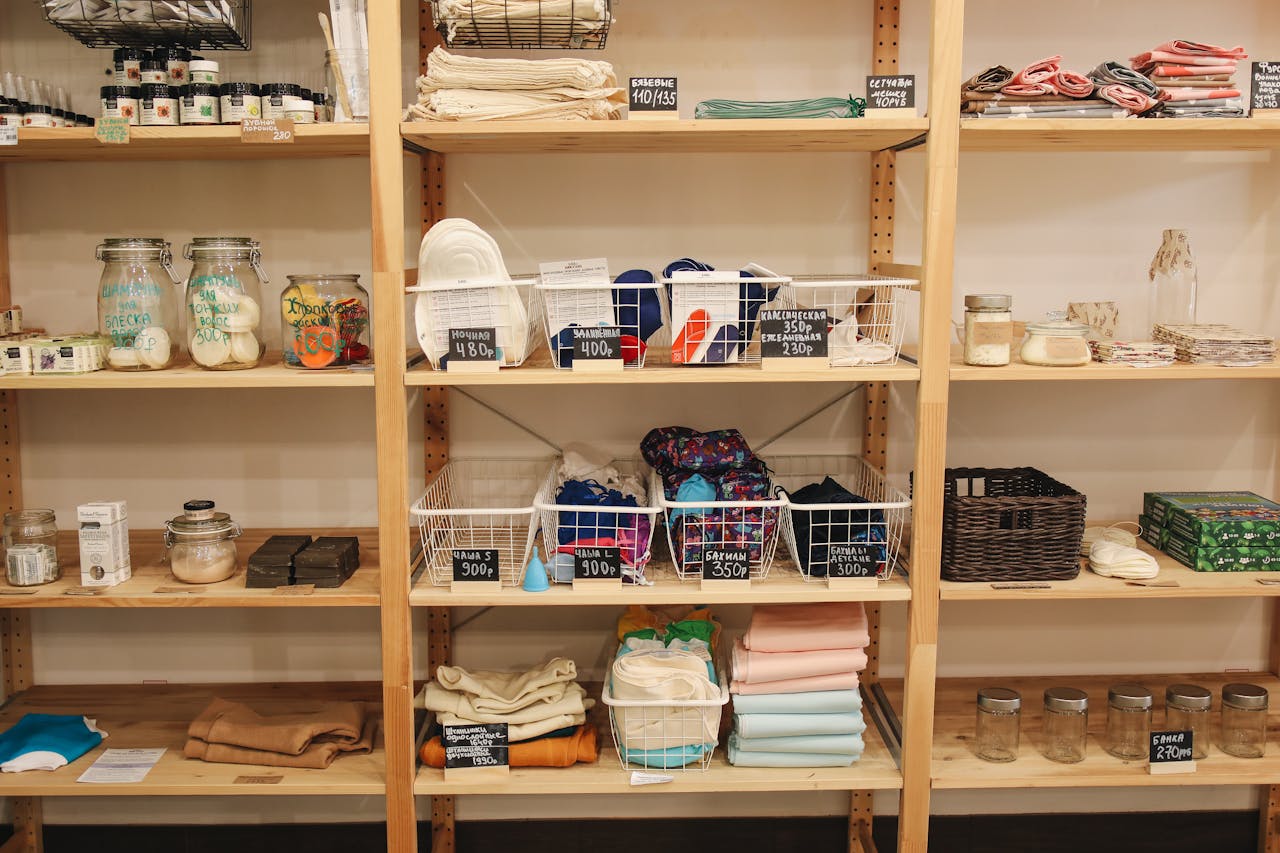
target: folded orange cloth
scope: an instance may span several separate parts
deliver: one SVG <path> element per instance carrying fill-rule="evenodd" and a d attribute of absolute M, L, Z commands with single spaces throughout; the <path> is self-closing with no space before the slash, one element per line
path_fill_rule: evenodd
<path fill-rule="evenodd" d="M 217 763 L 255 764 L 286 767 L 325 768 L 342 752 L 366 753 L 371 752 L 377 725 L 376 718 L 366 716 L 364 704 L 359 702 L 338 702 L 320 703 L 311 711 L 269 716 L 260 715 L 246 705 L 215 698 L 189 726 L 184 753 L 187 757 Z"/>
<path fill-rule="evenodd" d="M 598 757 L 597 736 L 595 727 L 588 723 L 578 727 L 572 735 L 559 738 L 544 738 L 510 744 L 508 753 L 509 767 L 568 767 L 578 763 L 594 763 Z M 435 768 L 443 768 L 445 763 L 445 752 L 440 735 L 426 741 L 421 747 L 420 756 L 425 765 Z"/>

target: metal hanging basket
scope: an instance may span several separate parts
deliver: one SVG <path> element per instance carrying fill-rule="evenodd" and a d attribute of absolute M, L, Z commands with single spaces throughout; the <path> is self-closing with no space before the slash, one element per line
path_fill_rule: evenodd
<path fill-rule="evenodd" d="M 251 46 L 251 0 L 36 0 L 47 21 L 88 47 L 149 47 L 169 45 L 203 49 L 249 50 Z"/>
<path fill-rule="evenodd" d="M 604 49 L 612 21 L 612 0 L 423 0 L 430 3 L 435 24 L 448 47 L 455 48 L 506 49 Z"/>

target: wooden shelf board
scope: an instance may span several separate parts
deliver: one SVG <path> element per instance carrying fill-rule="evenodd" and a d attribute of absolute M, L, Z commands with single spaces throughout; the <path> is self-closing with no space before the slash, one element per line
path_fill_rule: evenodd
<path fill-rule="evenodd" d="M 851 766 L 834 768 L 759 768 L 734 767 L 727 762 L 727 735 L 723 735 L 707 770 L 623 768 L 610 733 L 607 707 L 599 700 L 587 718 L 597 729 L 600 756 L 595 764 L 578 764 L 569 768 L 513 768 L 508 779 L 470 782 L 446 781 L 442 770 L 419 765 L 413 793 L 420 795 L 483 794 L 562 794 L 681 793 L 837 790 L 901 790 L 903 781 L 896 762 L 871 719 L 863 735 L 865 746 L 863 757 Z M 673 782 L 638 786 L 630 785 L 632 769 L 674 776 Z M 601 684 L 583 684 L 590 696 L 600 697 Z M 723 721 L 731 718 L 731 705 L 724 708 Z"/>
<path fill-rule="evenodd" d="M 862 382 L 919 381 L 919 368 L 903 359 L 894 365 L 830 368 L 823 370 L 763 371 L 759 363 L 693 367 L 671 367 L 668 352 L 649 352 L 644 367 L 611 373 L 583 372 L 553 368 L 549 349 L 543 345 L 520 366 L 487 373 L 451 373 L 446 370 L 434 370 L 425 360 L 407 370 L 405 381 L 408 386 L 463 385 L 467 386 L 620 384 L 774 383 L 829 382 L 852 384 Z"/>
<path fill-rule="evenodd" d="M 1280 148 L 1280 119 L 1244 118 L 1240 119 L 1199 119 L 1177 120 L 1145 119 L 1013 119 L 1006 120 L 964 119 L 960 127 L 960 146 L 962 151 L 1006 152 L 1065 151 L 1133 151 L 1266 150 Z"/>
<path fill-rule="evenodd" d="M 243 370 L 213 371 L 200 368 L 185 357 L 175 366 L 165 370 L 129 372 L 106 370 L 85 374 L 63 375 L 0 375 L 0 389 L 27 390 L 55 390 L 78 389 L 123 390 L 218 388 L 372 388 L 374 384 L 373 371 L 327 370 L 304 370 L 285 367 L 278 351 L 269 351 L 257 367 Z"/>
<path fill-rule="evenodd" d="M 1280 597 L 1280 584 L 1274 585 L 1258 583 L 1263 579 L 1280 581 L 1280 572 L 1196 572 L 1169 556 L 1155 549 L 1140 539 L 1137 547 L 1155 557 L 1159 566 L 1158 581 L 1177 581 L 1177 587 L 1155 587 L 1132 585 L 1121 579 L 1104 577 L 1087 569 L 1087 559 L 1082 559 L 1080 576 L 1071 581 L 1048 581 L 1050 589 L 994 589 L 990 583 L 941 581 L 941 598 L 945 601 L 1032 600 L 1079 600 L 1110 599 Z M 1088 522 L 1089 526 L 1104 526 L 1109 522 Z"/>
<path fill-rule="evenodd" d="M 133 575 L 130 580 L 92 595 L 67 593 L 81 590 L 77 532 L 63 530 L 59 535 L 59 557 L 64 573 L 59 581 L 43 586 L 19 588 L 0 581 L 0 608 L 176 607 L 314 607 L 347 606 L 378 607 L 380 599 L 380 561 L 376 528 L 315 530 L 309 529 L 247 530 L 237 541 L 238 564 L 235 576 L 222 582 L 207 585 L 187 584 L 177 580 L 163 561 L 165 554 L 161 530 L 130 530 Z M 279 594 L 273 589 L 245 589 L 245 577 L 248 558 L 269 535 L 301 533 L 313 535 L 355 535 L 361 539 L 361 567 L 343 586 L 336 589 L 316 589 L 309 595 Z M 157 588 L 179 590 L 183 592 L 156 592 Z"/>
<path fill-rule="evenodd" d="M 18 145 L 0 147 L 0 163 L 85 161 L 100 162 L 172 160 L 256 160 L 296 158 L 367 157 L 369 152 L 369 129 L 367 124 L 342 124 L 297 125 L 293 144 L 246 144 L 241 142 L 240 126 L 132 127 L 128 145 L 104 144 L 97 141 L 93 128 L 20 128 Z"/>
<path fill-rule="evenodd" d="M 1009 365 L 1000 367 L 983 367 L 964 364 L 962 351 L 956 346 L 951 353 L 950 381 L 1072 381 L 1126 380 L 1131 381 L 1156 380 L 1253 379 L 1280 379 L 1280 362 L 1250 367 L 1235 367 L 1215 365 L 1199 365 L 1180 362 L 1161 367 L 1137 368 L 1127 365 L 1092 363 L 1077 367 L 1048 367 L 1027 364 L 1016 358 Z"/>
<path fill-rule="evenodd" d="M 379 683 L 273 684 L 35 686 L 13 698 L 0 711 L 0 728 L 9 729 L 26 713 L 79 714 L 93 719 L 108 735 L 101 745 L 64 768 L 51 772 L 4 773 L 0 778 L 0 795 L 21 797 L 182 796 L 381 795 L 385 793 L 385 749 L 380 735 L 372 754 L 340 757 L 325 770 L 208 763 L 183 757 L 187 727 L 214 696 L 244 702 L 264 714 L 287 713 L 321 700 L 366 700 L 380 714 L 381 690 Z M 165 747 L 166 753 L 142 782 L 127 784 L 81 784 L 75 780 L 108 748 L 152 748 Z M 236 783 L 237 777 L 283 777 L 275 784 Z"/>
<path fill-rule="evenodd" d="M 436 122 L 422 121 L 401 123 L 403 139 L 429 150 L 445 153 L 644 153 L 867 152 L 881 150 L 905 143 L 928 132 L 928 120 L 923 118 L 903 119 L 776 119 L 640 121 L 590 121 Z"/>
<path fill-rule="evenodd" d="M 1280 690 L 1280 679 L 1269 673 L 1243 673 L 1209 674 L 1019 677 L 939 679 L 937 683 L 932 773 L 934 789 L 1189 786 L 1220 785 L 1268 785 L 1280 778 L 1280 747 L 1273 735 L 1265 758 L 1243 759 L 1224 754 L 1218 747 L 1218 698 L 1214 700 L 1212 742 L 1207 759 L 1198 762 L 1195 774 L 1149 775 L 1145 762 L 1124 762 L 1106 753 L 1102 745 L 1105 732 L 1107 689 L 1113 684 L 1137 680 L 1156 694 L 1155 730 L 1163 726 L 1163 698 L 1165 687 L 1178 682 L 1202 685 L 1218 696 L 1222 685 L 1233 682 L 1257 683 L 1273 693 Z M 1037 743 L 1042 727 L 1042 695 L 1046 687 L 1071 686 L 1089 693 L 1089 738 L 1085 761 L 1071 765 L 1052 762 L 1040 755 Z M 1020 751 L 1016 762 L 992 763 L 978 759 L 972 749 L 975 721 L 975 696 L 978 688 L 1002 685 L 1019 691 L 1023 698 Z M 902 681 L 882 682 L 895 711 L 901 719 Z M 1280 726 L 1280 709 L 1272 707 L 1269 728 L 1272 733 Z"/>
<path fill-rule="evenodd" d="M 505 588 L 495 591 L 453 593 L 448 586 L 434 587 L 424 571 L 411 590 L 410 601 L 413 606 L 589 606 L 639 604 L 770 604 L 843 601 L 907 601 L 912 593 L 906 580 L 899 572 L 873 590 L 829 589 L 825 582 L 805 581 L 793 562 L 780 559 L 775 561 L 767 578 L 753 583 L 750 589 L 703 590 L 698 580 L 680 581 L 671 563 L 654 560 L 646 570 L 646 575 L 655 582 L 653 586 L 624 586 L 621 590 L 589 589 L 575 591 L 570 584 L 552 584 L 549 590 L 539 593 L 526 592 L 519 588 Z"/>

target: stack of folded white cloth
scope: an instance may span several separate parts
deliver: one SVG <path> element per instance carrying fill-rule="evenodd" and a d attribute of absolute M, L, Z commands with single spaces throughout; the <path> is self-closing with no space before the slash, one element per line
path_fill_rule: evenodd
<path fill-rule="evenodd" d="M 473 121 L 554 119 L 599 120 L 619 119 L 626 97 L 611 64 L 604 61 L 567 58 L 544 60 L 495 59 L 468 57 L 451 54 L 437 46 L 428 57 L 428 72 L 417 80 L 418 101 L 406 109 L 405 120 Z"/>
<path fill-rule="evenodd" d="M 476 724 L 508 724 L 510 743 L 520 742 L 583 724 L 594 700 L 587 698 L 585 689 L 576 682 L 576 666 L 573 660 L 555 658 L 524 672 L 469 671 L 460 667 L 440 666 L 435 677 L 419 695 L 419 705 L 437 714 L 439 722 L 446 726 Z"/>

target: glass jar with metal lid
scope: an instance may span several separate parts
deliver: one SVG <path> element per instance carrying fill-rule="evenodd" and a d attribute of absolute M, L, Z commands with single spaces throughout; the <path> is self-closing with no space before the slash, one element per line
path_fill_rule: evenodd
<path fill-rule="evenodd" d="M 1066 687 L 1055 687 L 1044 690 L 1043 733 L 1043 753 L 1049 760 L 1061 763 L 1078 763 L 1084 760 L 1087 747 L 1088 721 L 1088 695 L 1082 690 Z"/>
<path fill-rule="evenodd" d="M 215 502 L 207 500 L 191 500 L 183 504 L 184 514 L 166 522 L 165 541 L 172 573 L 180 581 L 193 584 L 215 583 L 229 578 L 235 573 L 237 565 L 237 550 L 234 540 L 242 534 L 240 526 L 226 513 L 216 511 Z"/>
<path fill-rule="evenodd" d="M 40 508 L 13 511 L 3 514 L 3 542 L 8 581 L 11 585 L 24 587 L 52 583 L 60 578 L 61 570 L 57 553 L 57 532 L 55 512 L 51 509 Z"/>
<path fill-rule="evenodd" d="M 1043 366 L 1082 366 L 1090 363 L 1092 356 L 1086 340 L 1091 326 L 1070 322 L 1052 315 L 1048 321 L 1039 323 L 1027 323 L 1026 328 L 1026 337 L 1021 345 L 1020 356 L 1024 363 Z"/>
<path fill-rule="evenodd" d="M 1110 688 L 1108 692 L 1107 738 L 1106 749 L 1113 756 L 1126 760 L 1141 760 L 1147 758 L 1149 751 L 1153 697 L 1151 691 L 1142 685 L 1133 683 L 1121 683 Z"/>
<path fill-rule="evenodd" d="M 969 294 L 964 297 L 965 310 L 964 325 L 964 362 L 969 365 L 988 366 L 1001 366 L 1009 364 L 1012 344 L 1012 297 L 1004 294 Z"/>
<path fill-rule="evenodd" d="M 203 368 L 213 370 L 235 370 L 255 367 L 261 360 L 264 350 L 261 334 L 261 285 L 269 280 L 262 269 L 259 244 L 248 237 L 196 237 L 183 253 L 193 264 L 187 283 L 186 293 L 188 346 L 192 359 Z"/>
<path fill-rule="evenodd" d="M 1165 729 L 1172 731 L 1189 731 L 1193 732 L 1192 743 L 1192 759 L 1197 760 L 1207 759 L 1210 736 L 1209 725 L 1212 697 L 1211 691 L 1199 686 L 1187 684 L 1175 684 L 1166 688 Z"/>
<path fill-rule="evenodd" d="M 111 348 L 108 352 L 108 364 L 112 369 L 126 371 L 159 370 L 171 366 L 180 350 L 180 330 L 175 285 L 182 283 L 171 266 L 172 257 L 169 243 L 159 238 L 107 238 L 97 247 L 96 256 L 104 265 L 98 289 L 98 330 L 111 339 Z"/>
<path fill-rule="evenodd" d="M 359 284 L 359 276 L 355 274 L 318 275 L 291 275 L 281 298 L 281 320 L 283 360 L 287 367 L 318 369 L 344 367 L 370 361 L 370 317 L 368 292 Z"/>
<path fill-rule="evenodd" d="M 1019 746 L 1021 698 L 1019 692 L 1005 688 L 993 687 L 980 689 L 977 694 L 977 707 L 975 745 L 976 754 L 980 759 L 993 762 L 1011 762 L 1017 759 Z"/>
<path fill-rule="evenodd" d="M 1231 683 L 1222 688 L 1222 734 L 1221 749 L 1227 754 L 1243 758 L 1262 758 L 1266 749 L 1269 696 L 1267 689 L 1257 685 L 1241 683 Z"/>

